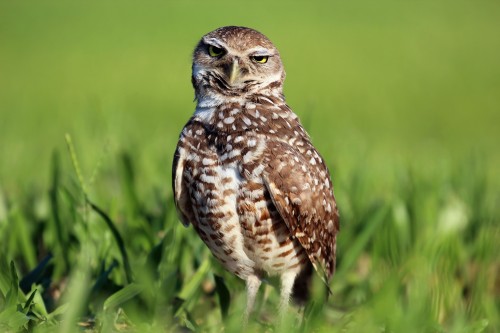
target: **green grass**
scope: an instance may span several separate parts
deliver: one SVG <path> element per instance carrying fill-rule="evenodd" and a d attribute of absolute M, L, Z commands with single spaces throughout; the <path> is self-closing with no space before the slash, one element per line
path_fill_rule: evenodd
<path fill-rule="evenodd" d="M 218 266 L 192 228 L 185 229 L 177 220 L 171 194 L 171 160 L 179 132 L 194 109 L 190 75 L 190 53 L 201 35 L 218 26 L 233 24 L 251 26 L 267 34 L 279 47 L 287 72 L 285 91 L 289 104 L 301 118 L 331 170 L 341 215 L 337 272 L 332 282 L 333 296 L 323 305 L 321 283 L 316 280 L 313 300 L 299 316 L 292 315 L 282 328 L 275 326 L 278 293 L 268 284 L 259 295 L 256 317 L 249 327 L 262 332 L 500 332 L 500 223 L 499 125 L 500 121 L 500 5 L 493 1 L 355 1 L 296 3 L 281 1 L 236 4 L 232 2 L 172 2 L 52 1 L 27 3 L 0 1 L 0 265 L 0 331 L 68 332 L 89 330 L 106 332 L 189 331 L 226 332 L 241 331 L 241 316 L 245 301 L 244 284 Z"/>

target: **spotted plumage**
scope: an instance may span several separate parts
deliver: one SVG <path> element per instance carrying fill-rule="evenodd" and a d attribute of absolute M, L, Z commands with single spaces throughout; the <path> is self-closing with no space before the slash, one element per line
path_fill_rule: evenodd
<path fill-rule="evenodd" d="M 297 117 L 286 104 L 282 90 L 285 73 L 278 51 L 265 36 L 252 29 L 240 27 L 222 27 L 202 37 L 194 53 L 192 80 L 197 102 L 196 111 L 182 131 L 174 158 L 173 173 L 174 198 L 181 220 L 186 226 L 191 224 L 219 262 L 228 270 L 247 282 L 247 316 L 251 310 L 262 279 L 268 276 L 279 276 L 281 280 L 281 309 L 285 310 L 294 285 L 304 281 L 296 279 L 312 265 L 325 281 L 330 279 L 335 269 L 336 235 L 339 229 L 339 217 L 328 169 Z"/>

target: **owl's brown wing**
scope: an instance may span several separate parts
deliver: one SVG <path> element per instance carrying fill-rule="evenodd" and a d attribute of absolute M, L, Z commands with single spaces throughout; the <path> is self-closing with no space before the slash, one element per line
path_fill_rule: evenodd
<path fill-rule="evenodd" d="M 178 215 L 183 225 L 187 227 L 193 219 L 191 205 L 189 198 L 189 194 L 187 189 L 183 180 L 183 173 L 185 162 L 185 156 L 186 152 L 184 148 L 184 141 L 187 138 L 183 138 L 182 134 L 175 152 L 173 161 L 172 170 L 172 185 L 174 197 L 174 201 Z"/>
<path fill-rule="evenodd" d="M 321 158 L 312 145 L 305 148 L 312 153 L 303 154 L 289 144 L 282 142 L 270 141 L 268 145 L 266 164 L 263 174 L 264 182 L 275 206 L 289 229 L 293 237 L 297 239 L 305 250 L 316 271 L 321 275 L 326 283 L 333 275 L 335 268 L 336 244 L 336 235 L 339 229 L 339 216 L 333 193 L 331 180 L 328 171 Z"/>

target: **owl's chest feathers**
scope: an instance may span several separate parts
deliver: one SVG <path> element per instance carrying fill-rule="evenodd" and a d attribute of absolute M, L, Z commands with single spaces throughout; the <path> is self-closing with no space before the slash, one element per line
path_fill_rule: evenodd
<path fill-rule="evenodd" d="M 193 223 L 201 237 L 222 264 L 237 275 L 243 276 L 254 270 L 264 271 L 272 275 L 291 268 L 300 269 L 305 260 L 298 242 L 291 239 L 285 223 L 277 212 L 263 183 L 262 174 L 267 163 L 266 159 L 269 153 L 266 149 L 268 140 L 278 140 L 279 128 L 292 128 L 299 125 L 294 123 L 293 113 L 276 110 L 274 127 L 272 113 L 260 111 L 258 105 L 243 105 L 227 105 L 223 108 L 203 110 L 199 108 L 184 132 L 184 142 L 188 157 L 186 162 L 185 175 L 190 191 L 197 222 Z M 265 124 L 271 124 L 266 128 Z"/>
<path fill-rule="evenodd" d="M 189 185 L 196 222 L 193 223 L 199 235 L 222 265 L 235 274 L 243 278 L 252 274 L 259 274 L 276 275 L 290 269 L 300 270 L 306 262 L 307 257 L 297 240 L 292 239 L 286 225 L 277 211 L 261 178 L 263 167 L 257 167 L 249 174 L 241 171 L 242 164 L 233 162 L 227 163 L 215 164 L 211 167 L 199 168 L 200 174 L 187 176 L 192 179 Z M 187 172 L 190 173 L 194 168 L 189 167 Z"/>

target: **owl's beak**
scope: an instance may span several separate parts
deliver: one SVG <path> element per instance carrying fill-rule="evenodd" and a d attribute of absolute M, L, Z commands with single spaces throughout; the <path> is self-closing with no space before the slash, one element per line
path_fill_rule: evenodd
<path fill-rule="evenodd" d="M 230 71 L 229 80 L 230 85 L 233 85 L 239 77 L 240 71 L 240 70 L 237 58 L 234 60 L 233 60 Z"/>

